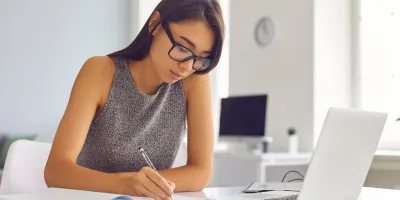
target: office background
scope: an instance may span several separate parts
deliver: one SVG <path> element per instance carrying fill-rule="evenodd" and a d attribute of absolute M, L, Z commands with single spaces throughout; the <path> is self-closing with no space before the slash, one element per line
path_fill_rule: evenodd
<path fill-rule="evenodd" d="M 319 1 L 305 0 L 252 0 L 251 3 L 243 0 L 221 0 L 227 25 L 228 36 L 226 40 L 222 59 L 218 67 L 212 72 L 215 133 L 218 138 L 220 99 L 232 95 L 245 95 L 265 93 L 269 96 L 266 134 L 274 139 L 269 148 L 269 152 L 287 152 L 289 140 L 287 133 L 288 127 L 294 127 L 299 135 L 299 152 L 311 152 L 315 144 L 327 110 L 329 106 L 354 107 L 390 112 L 390 116 L 374 164 L 375 168 L 370 171 L 366 184 L 375 186 L 396 188 L 400 186 L 400 154 L 396 151 L 400 149 L 400 123 L 393 122 L 400 116 L 400 60 L 395 54 L 399 52 L 400 39 L 396 36 L 400 35 L 400 4 L 395 0 L 323 0 Z M 97 0 L 77 1 L 79 0 L 63 1 L 38 0 L 34 2 L 23 0 L 0 0 L 0 133 L 15 136 L 36 134 L 39 141 L 51 142 L 66 105 L 73 82 L 83 62 L 92 55 L 103 55 L 126 46 L 135 36 L 159 0 L 121 0 L 117 1 Z M 267 15 L 272 21 L 274 34 L 268 46 L 257 46 L 254 37 L 254 31 L 257 21 Z"/>

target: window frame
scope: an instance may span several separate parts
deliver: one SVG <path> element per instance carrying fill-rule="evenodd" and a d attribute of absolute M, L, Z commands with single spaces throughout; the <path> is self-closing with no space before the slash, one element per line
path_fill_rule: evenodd
<path fill-rule="evenodd" d="M 369 1 L 367 0 L 354 0 L 352 6 L 353 8 L 352 13 L 353 11 L 352 24 L 352 50 L 352 88 L 352 104 L 354 108 L 368 109 L 363 106 L 363 84 L 362 80 L 364 76 L 363 73 L 362 58 L 363 60 L 362 49 L 362 21 L 364 17 L 362 15 L 362 1 Z M 400 137 L 390 137 L 392 130 L 393 126 L 397 126 L 400 127 L 400 122 L 394 122 L 392 118 L 393 117 L 389 117 L 382 136 L 377 149 L 378 150 L 400 151 Z M 396 128 L 395 130 L 400 130 L 400 128 Z M 394 123 L 398 123 L 397 125 Z"/>

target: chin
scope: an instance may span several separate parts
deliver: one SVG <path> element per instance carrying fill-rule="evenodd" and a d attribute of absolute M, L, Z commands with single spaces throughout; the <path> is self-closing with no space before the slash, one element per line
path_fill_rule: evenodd
<path fill-rule="evenodd" d="M 168 71 L 165 74 L 165 75 L 163 79 L 165 83 L 167 83 L 171 84 L 183 79 L 185 77 L 177 77 L 177 76 L 172 73 L 174 72 Z"/>
<path fill-rule="evenodd" d="M 179 80 L 176 80 L 166 75 L 166 76 L 163 77 L 162 80 L 164 83 L 171 84 L 176 82 Z"/>

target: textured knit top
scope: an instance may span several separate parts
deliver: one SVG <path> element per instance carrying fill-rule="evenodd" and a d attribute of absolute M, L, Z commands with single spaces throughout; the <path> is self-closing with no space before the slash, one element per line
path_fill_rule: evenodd
<path fill-rule="evenodd" d="M 163 83 L 154 95 L 147 95 L 142 93 L 136 85 L 129 69 L 128 61 L 118 57 L 114 57 L 116 68 L 109 96 L 102 110 L 97 112 L 90 126 L 85 142 L 77 160 L 77 164 L 87 168 L 99 171 L 111 173 L 120 172 L 133 172 L 138 171 L 143 167 L 148 166 L 139 151 L 140 146 L 144 149 L 154 165 L 158 170 L 170 168 L 176 156 L 182 140 L 185 131 L 186 119 L 186 104 L 184 98 L 184 92 L 181 80 L 171 84 Z"/>

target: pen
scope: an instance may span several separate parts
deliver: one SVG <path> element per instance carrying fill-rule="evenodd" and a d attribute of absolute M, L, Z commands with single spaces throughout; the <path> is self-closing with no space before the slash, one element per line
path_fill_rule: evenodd
<path fill-rule="evenodd" d="M 157 170 L 151 161 L 150 159 L 145 152 L 143 148 L 139 148 L 139 152 L 140 151 L 142 156 L 148 165 L 157 173 L 159 172 Z M 171 196 L 170 196 L 172 200 L 173 200 L 175 199 Z"/>

